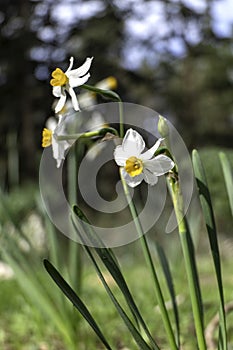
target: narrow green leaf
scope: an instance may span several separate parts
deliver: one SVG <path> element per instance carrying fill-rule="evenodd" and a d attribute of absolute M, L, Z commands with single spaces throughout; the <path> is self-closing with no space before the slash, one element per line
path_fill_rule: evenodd
<path fill-rule="evenodd" d="M 139 346 L 141 350 L 152 350 L 145 341 L 141 335 L 135 327 L 113 294 L 106 281 L 91 251 L 88 246 L 84 245 L 84 248 L 92 262 L 103 285 L 110 298 L 117 310 L 119 314 L 122 318 L 133 337 L 135 341 Z M 160 349 L 156 346 L 152 348 L 158 350 Z"/>
<path fill-rule="evenodd" d="M 188 222 L 186 218 L 184 218 L 184 219 L 186 223 L 186 237 L 189 253 L 190 258 L 192 266 L 194 281 L 195 281 L 195 285 L 198 301 L 198 305 L 200 312 L 203 329 L 204 329 L 204 318 L 203 303 L 202 298 L 200 285 L 198 272 L 195 255 L 195 249 Z"/>
<path fill-rule="evenodd" d="M 225 153 L 221 152 L 220 151 L 219 156 L 222 168 L 226 186 L 226 188 L 229 200 L 231 210 L 232 216 L 233 214 L 233 175 L 231 166 L 229 161 Z"/>
<path fill-rule="evenodd" d="M 175 292 L 174 285 L 169 265 L 167 258 L 162 247 L 158 244 L 156 244 L 156 248 L 159 258 L 164 274 L 168 288 L 170 295 L 171 298 L 174 315 L 176 328 L 176 336 L 178 348 L 180 347 L 180 331 L 179 316 L 178 309 L 176 301 L 176 297 Z"/>
<path fill-rule="evenodd" d="M 47 271 L 54 281 L 66 296 L 72 303 L 86 320 L 107 349 L 111 350 L 111 348 L 104 336 L 93 317 L 92 316 L 85 305 L 82 301 L 74 291 L 63 278 L 53 265 L 47 260 L 45 258 L 44 263 L 44 265 Z"/>
<path fill-rule="evenodd" d="M 184 201 L 180 185 L 179 176 L 177 179 L 170 176 L 167 181 L 170 191 L 174 208 L 180 240 L 184 260 L 184 264 L 187 276 L 187 280 L 189 289 L 189 293 L 192 309 L 193 318 L 194 322 L 197 341 L 198 347 L 201 350 L 206 350 L 206 344 L 204 335 L 203 312 L 201 293 L 199 283 L 199 278 L 196 263 L 194 246 L 192 240 L 187 219 L 184 215 Z"/>
<path fill-rule="evenodd" d="M 110 273 L 120 289 L 128 305 L 137 324 L 139 323 L 143 328 L 153 347 L 153 349 L 158 349 L 157 345 L 154 340 L 149 331 L 136 305 L 127 285 L 116 258 L 113 253 L 111 249 L 105 247 L 103 242 L 100 239 L 89 223 L 88 220 L 82 211 L 77 206 L 73 206 L 73 211 L 78 217 L 82 223 L 82 226 L 78 224 L 77 219 L 76 221 L 71 217 L 73 223 L 77 233 L 82 241 L 84 246 L 89 245 L 93 246 L 96 252 Z"/>
<path fill-rule="evenodd" d="M 167 337 L 171 350 L 177 350 L 177 345 L 175 339 L 175 335 L 171 325 L 170 319 L 165 305 L 164 298 L 160 285 L 160 283 L 156 271 L 153 260 L 147 240 L 146 236 L 144 235 L 144 231 L 140 220 L 138 216 L 137 210 L 132 200 L 129 192 L 129 188 L 123 175 L 122 168 L 120 168 L 119 171 L 120 176 L 126 200 L 127 200 L 129 209 L 134 223 L 134 225 L 138 235 L 144 257 L 149 269 L 153 282 L 156 299 L 158 303 L 161 315 L 162 320 L 166 333 Z"/>
<path fill-rule="evenodd" d="M 77 202 L 78 186 L 78 170 L 80 163 L 81 165 L 81 160 L 84 154 L 85 146 L 82 139 L 76 141 L 72 148 L 69 151 L 67 162 L 67 170 L 68 192 L 68 199 L 71 206 Z M 76 291 L 80 294 L 82 287 L 82 249 L 79 244 L 70 239 L 68 245 L 68 265 L 69 281 L 74 287 Z M 73 224 L 70 221 L 70 232 L 75 234 Z"/>
<path fill-rule="evenodd" d="M 218 242 L 217 237 L 217 233 L 212 204 L 206 176 L 204 168 L 200 157 L 197 151 L 193 150 L 192 156 L 193 166 L 199 192 L 200 201 L 204 217 L 209 239 L 216 275 L 220 300 L 220 318 L 219 341 L 219 348 L 223 350 L 227 350 L 227 340 L 226 319 L 224 305 L 224 294 L 222 281 L 221 264 Z"/>
<path fill-rule="evenodd" d="M 60 255 L 60 249 L 58 239 L 60 238 L 58 237 L 59 233 L 56 230 L 55 226 L 53 224 L 47 216 L 45 216 L 45 227 L 47 234 L 48 232 L 49 250 L 49 255 L 52 260 L 58 265 L 61 260 Z"/>

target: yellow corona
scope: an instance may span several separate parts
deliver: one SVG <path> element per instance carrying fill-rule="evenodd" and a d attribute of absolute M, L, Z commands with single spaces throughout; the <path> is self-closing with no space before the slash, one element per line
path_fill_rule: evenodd
<path fill-rule="evenodd" d="M 128 174 L 132 177 L 136 176 L 142 173 L 143 169 L 143 162 L 138 158 L 134 156 L 132 156 L 126 160 L 125 169 Z"/>
<path fill-rule="evenodd" d="M 42 134 L 42 147 L 49 147 L 52 143 L 52 131 L 46 128 L 44 128 Z"/>
<path fill-rule="evenodd" d="M 51 76 L 52 74 L 53 79 L 50 80 L 50 84 L 53 86 L 64 86 L 66 85 L 68 81 L 68 77 L 66 75 L 60 68 L 56 68 L 52 73 Z"/>

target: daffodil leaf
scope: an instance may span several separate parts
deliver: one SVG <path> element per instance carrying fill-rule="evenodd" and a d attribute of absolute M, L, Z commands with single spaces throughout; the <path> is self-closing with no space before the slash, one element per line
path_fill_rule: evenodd
<path fill-rule="evenodd" d="M 90 245 L 93 246 L 97 254 L 104 264 L 110 273 L 120 289 L 128 305 L 137 324 L 140 323 L 150 341 L 152 345 L 152 349 L 158 349 L 158 347 L 150 333 L 136 305 L 127 285 L 116 258 L 111 249 L 105 247 L 103 242 L 100 239 L 89 223 L 86 217 L 82 211 L 77 206 L 73 206 L 73 210 L 75 214 L 79 220 L 74 220 L 74 217 L 71 218 L 76 231 L 84 245 L 84 248 L 88 254 L 89 248 L 86 246 Z"/>
<path fill-rule="evenodd" d="M 221 152 L 220 151 L 219 156 L 222 168 L 226 186 L 226 188 L 229 200 L 231 210 L 232 216 L 233 214 L 233 175 L 231 166 L 229 161 L 225 153 Z"/>
<path fill-rule="evenodd" d="M 167 258 L 162 247 L 158 244 L 156 244 L 156 248 L 158 255 L 163 271 L 171 298 L 172 306 L 174 314 L 176 329 L 176 334 L 178 349 L 180 345 L 180 330 L 179 317 L 177 304 L 173 281 Z"/>
<path fill-rule="evenodd" d="M 99 338 L 108 350 L 112 350 L 112 349 L 105 338 L 99 327 L 90 313 L 85 305 L 82 301 L 74 291 L 68 284 L 56 269 L 49 261 L 45 259 L 44 264 L 45 268 L 54 281 L 66 296 L 72 303 L 86 320 Z"/>
<path fill-rule="evenodd" d="M 200 201 L 203 213 L 208 234 L 210 246 L 215 268 L 218 286 L 219 295 L 220 299 L 220 324 L 219 322 L 220 328 L 219 345 L 220 349 L 227 350 L 227 342 L 226 321 L 224 305 L 224 297 L 222 280 L 221 265 L 218 243 L 216 226 L 212 204 L 206 176 L 204 168 L 200 157 L 197 151 L 195 149 L 192 154 L 192 158 L 194 171 L 197 183 L 199 193 Z"/>
<path fill-rule="evenodd" d="M 79 139 L 75 144 L 69 151 L 67 159 L 67 183 L 68 195 L 69 203 L 76 203 L 77 199 L 77 192 L 78 194 L 77 186 L 78 168 L 81 163 L 82 158 L 85 152 L 85 147 L 84 143 L 82 139 Z M 68 251 L 68 260 L 67 258 L 68 266 L 67 271 L 69 275 L 69 279 L 68 280 L 72 285 L 76 287 L 77 292 L 79 293 L 81 289 L 82 275 L 82 248 L 78 245 L 74 241 L 70 239 L 67 247 Z M 70 229 L 73 234 L 74 232 L 73 227 L 70 223 Z"/>
<path fill-rule="evenodd" d="M 151 350 L 151 349 L 145 341 L 141 335 L 135 327 L 132 322 L 123 309 L 113 294 L 106 281 L 94 257 L 91 251 L 88 246 L 84 246 L 85 249 L 94 266 L 99 277 L 104 287 L 110 298 L 117 310 L 119 314 L 122 318 L 133 337 L 135 341 L 142 350 Z M 152 348 L 155 349 L 159 349 L 157 346 L 156 348 Z"/>

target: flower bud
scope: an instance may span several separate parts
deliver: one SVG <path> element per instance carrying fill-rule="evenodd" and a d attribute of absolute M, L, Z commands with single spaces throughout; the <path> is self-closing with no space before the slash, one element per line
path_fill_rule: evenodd
<path fill-rule="evenodd" d="M 166 118 L 165 118 L 160 115 L 159 114 L 158 129 L 158 130 L 161 136 L 165 138 L 165 137 L 169 136 L 169 126 L 168 126 Z"/>

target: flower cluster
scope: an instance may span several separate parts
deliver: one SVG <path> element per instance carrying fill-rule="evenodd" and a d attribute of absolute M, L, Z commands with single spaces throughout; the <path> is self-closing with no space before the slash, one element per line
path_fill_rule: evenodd
<path fill-rule="evenodd" d="M 89 71 L 93 58 L 87 57 L 83 65 L 76 69 L 72 69 L 75 58 L 71 57 L 68 69 L 64 73 L 60 68 L 56 68 L 52 73 L 52 78 L 50 81 L 52 88 L 53 95 L 59 99 L 55 107 L 55 112 L 58 118 L 58 122 L 55 118 L 49 118 L 46 125 L 42 133 L 42 147 L 47 147 L 52 146 L 54 159 L 57 161 L 57 167 L 60 167 L 62 160 L 64 159 L 66 150 L 70 147 L 70 143 L 65 138 L 65 124 L 66 114 L 70 109 L 70 101 L 66 102 L 67 98 L 67 93 L 71 98 L 72 108 L 76 111 L 80 111 L 80 107 L 74 88 L 82 85 L 86 83 L 90 76 Z M 170 171 L 174 166 L 174 162 L 168 157 L 164 155 L 154 155 L 158 149 L 163 139 L 159 139 L 152 147 L 144 152 L 145 147 L 145 143 L 141 135 L 136 130 L 130 129 L 126 133 L 121 144 L 116 147 L 114 153 L 114 158 L 116 162 L 120 167 L 123 178 L 130 187 L 134 187 L 140 184 L 143 180 L 150 185 L 154 185 L 158 182 L 158 177 Z M 112 76 L 98 83 L 92 91 L 98 91 L 99 89 L 106 90 L 110 88 L 116 88 L 116 79 Z M 89 93 L 83 94 L 86 106 L 91 101 L 95 93 Z M 91 131 L 96 124 L 94 121 L 90 128 Z"/>
<path fill-rule="evenodd" d="M 62 69 L 56 68 L 52 73 L 52 78 L 50 81 L 52 88 L 53 97 L 59 98 L 54 107 L 56 118 L 51 117 L 47 120 L 46 125 L 42 132 L 42 147 L 47 147 L 52 146 L 53 152 L 53 156 L 57 163 L 57 167 L 60 167 L 62 161 L 65 157 L 66 150 L 70 147 L 70 143 L 63 139 L 65 131 L 65 118 L 74 111 L 80 111 L 80 107 L 85 108 L 95 104 L 95 93 L 88 91 L 79 95 L 79 101 L 77 98 L 74 88 L 84 85 L 88 80 L 90 76 L 89 71 L 92 63 L 93 57 L 87 57 L 84 63 L 79 68 L 73 69 L 74 59 L 72 56 L 70 59 L 70 64 L 68 68 L 64 73 Z M 111 76 L 105 79 L 104 79 L 96 84 L 95 88 L 103 90 L 115 89 L 117 85 L 117 80 Z M 67 95 L 69 95 L 71 99 L 67 101 Z"/>
<path fill-rule="evenodd" d="M 43 129 L 42 136 L 42 147 L 47 147 L 52 146 L 53 152 L 53 156 L 57 162 L 57 167 L 60 167 L 62 159 L 64 159 L 65 151 L 69 148 L 70 144 L 65 140 L 59 140 L 58 138 L 64 131 L 64 117 L 66 113 L 66 106 L 67 93 L 70 95 L 73 107 L 75 111 L 79 111 L 80 108 L 77 97 L 75 93 L 74 88 L 82 85 L 86 83 L 90 76 L 89 70 L 93 59 L 93 57 L 87 58 L 83 65 L 76 69 L 72 69 L 73 67 L 74 59 L 72 56 L 70 59 L 70 64 L 67 70 L 64 73 L 60 68 L 56 68 L 52 73 L 52 78 L 50 81 L 51 86 L 53 87 L 52 90 L 54 96 L 59 98 L 55 108 L 55 112 L 58 117 L 58 121 L 54 118 L 49 118 L 46 124 L 46 128 Z"/>

